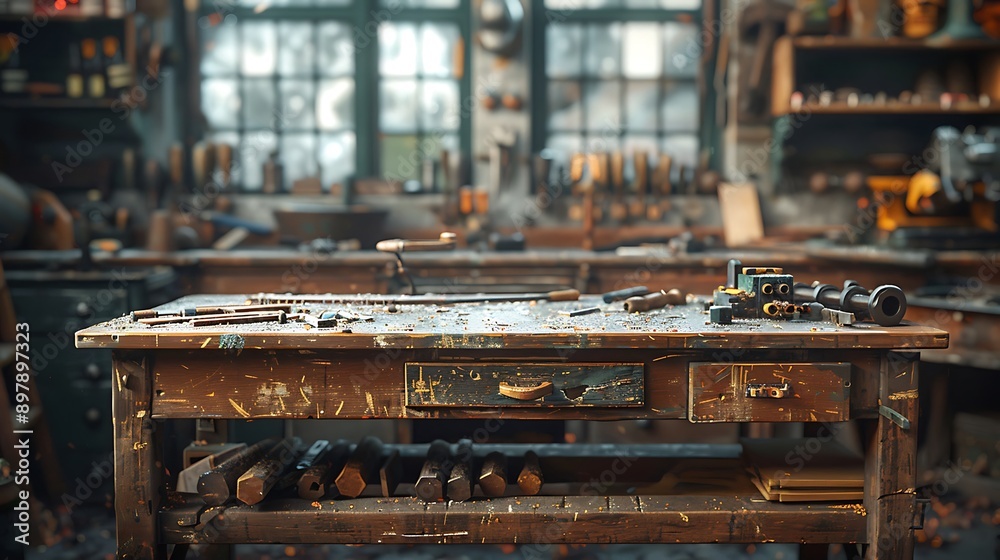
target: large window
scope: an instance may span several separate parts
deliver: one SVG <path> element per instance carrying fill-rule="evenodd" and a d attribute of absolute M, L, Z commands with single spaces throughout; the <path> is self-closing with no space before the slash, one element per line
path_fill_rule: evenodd
<path fill-rule="evenodd" d="M 697 83 L 700 51 L 698 30 L 700 0 L 546 0 L 545 54 L 546 106 L 544 145 L 563 153 L 622 150 L 627 153 L 638 150 L 669 154 L 676 163 L 691 167 L 698 161 L 700 118 Z"/>
<path fill-rule="evenodd" d="M 457 0 L 280 0 L 204 1 L 198 24 L 201 44 L 201 107 L 208 139 L 233 145 L 239 154 L 232 182 L 246 191 L 259 191 L 264 185 L 263 165 L 273 153 L 282 165 L 284 189 L 300 178 L 320 177 L 324 190 L 353 176 L 384 176 L 396 179 L 418 178 L 423 159 L 438 159 L 441 149 L 459 150 L 466 125 L 461 118 L 459 98 L 464 90 L 464 39 L 467 11 Z"/>

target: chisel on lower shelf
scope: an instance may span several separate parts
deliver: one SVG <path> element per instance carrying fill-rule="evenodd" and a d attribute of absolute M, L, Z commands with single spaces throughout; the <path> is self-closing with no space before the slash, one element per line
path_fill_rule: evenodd
<path fill-rule="evenodd" d="M 444 494 L 451 468 L 451 453 L 450 446 L 445 440 L 436 440 L 430 444 L 426 458 L 415 486 L 417 496 L 425 501 L 430 502 L 440 501 L 444 499 Z"/>
<path fill-rule="evenodd" d="M 336 489 L 341 494 L 350 498 L 355 498 L 363 493 L 368 483 L 377 480 L 378 475 L 377 471 L 382 452 L 382 442 L 377 438 L 367 435 L 357 446 L 335 480 Z"/>
<path fill-rule="evenodd" d="M 528 450 L 524 456 L 524 465 L 518 477 L 517 482 L 520 489 L 525 495 L 535 495 L 539 493 L 544 480 L 538 456 L 534 451 Z"/>
<path fill-rule="evenodd" d="M 239 477 L 237 481 L 236 495 L 239 500 L 248 505 L 252 505 L 262 501 L 278 481 L 282 474 L 292 465 L 297 462 L 301 454 L 301 441 L 298 437 L 283 440 L 276 445 L 262 458 Z"/>
<path fill-rule="evenodd" d="M 479 476 L 479 485 L 483 492 L 486 496 L 495 497 L 503 496 L 506 490 L 507 480 L 507 458 L 502 452 L 491 452 L 485 458 Z"/>
<path fill-rule="evenodd" d="M 274 447 L 277 442 L 277 438 L 269 438 L 243 450 L 234 456 L 224 461 L 200 477 L 197 485 L 199 494 L 208 506 L 222 505 L 235 496 L 237 479 Z"/>
<path fill-rule="evenodd" d="M 473 473 L 473 449 L 471 440 L 465 439 L 458 442 L 455 458 L 454 465 L 448 478 L 446 492 L 448 500 L 460 502 L 468 500 L 473 495 L 475 480 Z"/>
<path fill-rule="evenodd" d="M 315 501 L 320 499 L 326 494 L 333 476 L 340 472 L 347 461 L 352 449 L 352 444 L 346 440 L 339 440 L 303 472 L 297 483 L 297 492 L 299 497 Z"/>

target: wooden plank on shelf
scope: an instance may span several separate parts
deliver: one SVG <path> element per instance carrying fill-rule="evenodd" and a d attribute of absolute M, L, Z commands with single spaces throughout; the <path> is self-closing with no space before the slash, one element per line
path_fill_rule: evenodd
<path fill-rule="evenodd" d="M 301 500 L 268 501 L 255 507 L 230 506 L 205 526 L 178 526 L 169 507 L 163 511 L 161 528 L 166 541 L 172 543 L 406 543 L 476 543 L 596 543 L 717 542 L 722 543 L 801 542 L 807 535 L 811 543 L 865 542 L 866 516 L 863 506 L 836 504 L 786 504 L 766 502 L 753 495 L 679 496 L 554 496 L 475 498 L 469 501 L 426 504 L 416 498 L 363 498 L 351 500 L 312 502 Z"/>

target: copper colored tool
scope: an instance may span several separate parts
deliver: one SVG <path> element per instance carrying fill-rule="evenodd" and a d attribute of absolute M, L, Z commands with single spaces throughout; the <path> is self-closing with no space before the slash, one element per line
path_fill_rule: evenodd
<path fill-rule="evenodd" d="M 503 496 L 506 490 L 507 480 L 506 469 L 507 471 L 507 458 L 502 452 L 491 452 L 484 460 L 483 464 L 479 477 L 479 484 L 483 492 L 487 496 L 494 497 Z"/>
<path fill-rule="evenodd" d="M 356 498 L 364 491 L 368 483 L 377 479 L 377 472 L 383 445 L 379 439 L 371 436 L 366 436 L 358 445 L 335 480 L 335 484 L 339 493 L 350 498 Z"/>
<path fill-rule="evenodd" d="M 301 440 L 295 438 L 284 440 L 270 449 L 267 454 L 240 476 L 237 481 L 237 498 L 244 503 L 251 505 L 261 502 L 275 485 L 288 466 L 297 461 L 301 448 Z"/>
<path fill-rule="evenodd" d="M 198 483 L 198 492 L 207 505 L 212 506 L 225 504 L 235 493 L 237 481 L 239 477 L 268 453 L 276 444 L 276 438 L 269 438 L 245 449 L 221 463 L 200 477 Z"/>
<path fill-rule="evenodd" d="M 624 308 L 626 312 L 639 312 L 653 310 L 662 308 L 668 305 L 680 305 L 686 303 L 686 298 L 677 288 L 666 291 L 662 291 L 644 296 L 633 297 L 626 300 L 624 304 Z"/>
<path fill-rule="evenodd" d="M 536 453 L 532 451 L 527 451 L 524 456 L 524 465 L 518 477 L 518 485 L 522 492 L 527 495 L 534 495 L 538 494 L 544 481 L 538 457 Z"/>

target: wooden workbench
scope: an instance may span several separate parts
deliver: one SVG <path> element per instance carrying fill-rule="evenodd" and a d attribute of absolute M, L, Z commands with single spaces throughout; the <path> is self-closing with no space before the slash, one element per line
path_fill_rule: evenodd
<path fill-rule="evenodd" d="M 915 489 L 917 413 L 917 350 L 948 346 L 947 332 L 915 325 L 835 327 L 824 323 L 737 319 L 732 325 L 712 325 L 699 303 L 628 315 L 618 306 L 587 297 L 578 302 L 497 303 L 399 307 L 394 314 L 381 306 L 353 305 L 349 311 L 374 318 L 326 329 L 309 328 L 300 322 L 193 328 L 183 325 L 148 327 L 124 317 L 77 332 L 78 348 L 113 348 L 116 504 L 119 557 L 164 558 L 167 544 L 263 542 L 353 543 L 483 543 L 750 542 L 869 543 L 868 558 L 912 558 L 913 528 L 919 521 Z M 165 492 L 158 424 L 176 418 L 298 418 L 483 419 L 484 425 L 504 419 L 672 419 L 695 422 L 837 422 L 858 419 L 867 429 L 864 505 L 830 503 L 775 503 L 763 501 L 753 488 L 718 494 L 554 495 L 473 499 L 463 503 L 424 504 L 411 498 L 332 500 L 267 500 L 254 506 L 204 507 L 191 498 Z M 521 401 L 497 393 L 502 381 L 524 385 L 552 382 L 554 390 L 539 400 Z M 244 296 L 190 296 L 160 309 L 184 309 L 199 305 L 244 302 Z M 787 383 L 791 389 L 785 398 L 752 398 L 746 390 L 749 383 Z M 603 312 L 571 318 L 558 311 L 600 304 Z"/>

